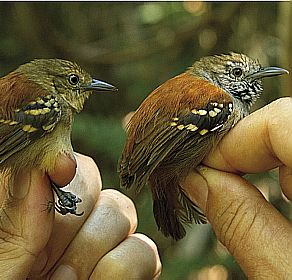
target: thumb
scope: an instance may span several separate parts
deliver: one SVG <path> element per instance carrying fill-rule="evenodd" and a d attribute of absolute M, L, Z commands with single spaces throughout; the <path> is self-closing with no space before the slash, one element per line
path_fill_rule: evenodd
<path fill-rule="evenodd" d="M 199 167 L 197 172 L 190 173 L 182 185 L 183 188 L 192 201 L 203 209 L 215 232 L 217 237 L 237 260 L 248 277 L 252 279 L 285 279 L 290 269 L 288 260 L 290 255 L 288 243 L 291 243 L 292 229 L 291 225 L 272 205 L 267 202 L 259 191 L 246 180 L 237 175 L 212 169 L 205 167 Z"/>
<path fill-rule="evenodd" d="M 36 170 L 21 170 L 13 180 L 9 180 L 5 179 L 3 174 L 0 174 L 0 196 L 1 200 L 0 217 L 0 240 L 1 244 L 0 249 L 0 279 L 25 279 L 37 255 L 44 247 L 48 241 L 52 229 L 53 221 L 53 210 L 49 214 L 47 207 L 49 201 L 53 201 L 52 192 L 49 186 L 49 180 L 43 173 Z"/>

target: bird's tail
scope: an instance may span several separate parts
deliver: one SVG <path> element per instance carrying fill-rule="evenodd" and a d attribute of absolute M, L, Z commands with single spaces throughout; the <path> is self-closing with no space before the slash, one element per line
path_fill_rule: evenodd
<path fill-rule="evenodd" d="M 186 195 L 179 185 L 179 183 L 172 180 L 162 180 L 164 179 L 157 180 L 152 177 L 150 180 L 150 185 L 152 190 L 153 200 L 153 211 L 156 222 L 159 229 L 166 236 L 171 236 L 173 239 L 178 240 L 184 237 L 186 233 L 185 229 L 183 224 L 189 224 L 193 222 L 198 223 L 206 223 L 206 218 L 200 210 Z"/>

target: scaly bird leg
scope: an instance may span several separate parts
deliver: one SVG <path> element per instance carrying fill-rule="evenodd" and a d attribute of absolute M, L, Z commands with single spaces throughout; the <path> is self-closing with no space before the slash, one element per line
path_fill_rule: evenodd
<path fill-rule="evenodd" d="M 55 207 L 56 211 L 63 215 L 65 215 L 68 213 L 78 216 L 82 216 L 84 212 L 84 211 L 80 213 L 76 213 L 77 208 L 76 204 L 82 202 L 82 200 L 74 194 L 70 192 L 66 192 L 59 188 L 55 183 L 51 182 L 51 185 L 59 200 L 55 203 Z"/>

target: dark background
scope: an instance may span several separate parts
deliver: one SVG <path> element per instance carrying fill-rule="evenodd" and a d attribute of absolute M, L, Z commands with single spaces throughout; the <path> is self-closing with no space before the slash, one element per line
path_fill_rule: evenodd
<path fill-rule="evenodd" d="M 277 65 L 291 70 L 291 3 L 287 2 L 227 2 L 223 3 L 201 2 L 59 2 L 52 3 L 7 2 L 0 2 L 0 76 L 13 70 L 19 65 L 34 58 L 62 58 L 72 60 L 84 67 L 94 77 L 116 85 L 120 89 L 117 94 L 96 94 L 87 102 L 84 112 L 76 117 L 73 134 L 73 142 L 75 150 L 89 155 L 94 158 L 100 168 L 105 188 L 119 188 L 118 176 L 116 172 L 116 167 L 125 139 L 122 123 L 125 116 L 136 109 L 144 98 L 155 88 L 169 78 L 182 72 L 197 59 L 206 55 L 224 53 L 231 51 L 241 52 L 259 59 L 263 66 Z M 146 189 L 138 195 L 126 193 L 134 200 L 138 210 L 139 220 L 138 231 L 145 233 L 157 242 L 163 265 L 162 279 L 223 279 L 246 279 L 239 267 L 223 246 L 217 241 L 209 225 L 192 226 L 188 230 L 187 237 L 178 243 L 165 238 L 158 232 L 153 219 L 150 192 Z M 291 213 L 279 190 L 276 170 L 266 174 L 249 176 L 271 202 L 288 217 Z M 264 82 L 265 92 L 254 108 L 255 109 L 281 96 L 287 96 L 291 90 L 291 76 L 286 78 L 269 79 Z M 274 186 L 268 189 L 267 184 Z"/>

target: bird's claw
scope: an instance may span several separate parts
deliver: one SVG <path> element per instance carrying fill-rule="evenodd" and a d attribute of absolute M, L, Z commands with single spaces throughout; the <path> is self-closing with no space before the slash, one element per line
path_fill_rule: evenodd
<path fill-rule="evenodd" d="M 59 213 L 63 215 L 66 215 L 68 213 L 73 214 L 77 216 L 81 216 L 85 213 L 84 212 L 83 210 L 81 213 L 76 213 L 77 208 L 76 206 L 72 207 L 64 207 L 57 203 L 55 203 L 55 210 Z"/>
<path fill-rule="evenodd" d="M 77 207 L 77 205 L 75 204 L 82 202 L 82 200 L 74 194 L 73 193 L 64 191 L 57 187 L 56 184 L 52 183 L 52 187 L 56 194 L 58 198 L 58 200 L 55 204 L 54 206 L 57 212 L 58 212 L 63 215 L 65 215 L 68 213 L 78 216 L 82 216 L 84 212 L 78 213 L 76 213 Z"/>

